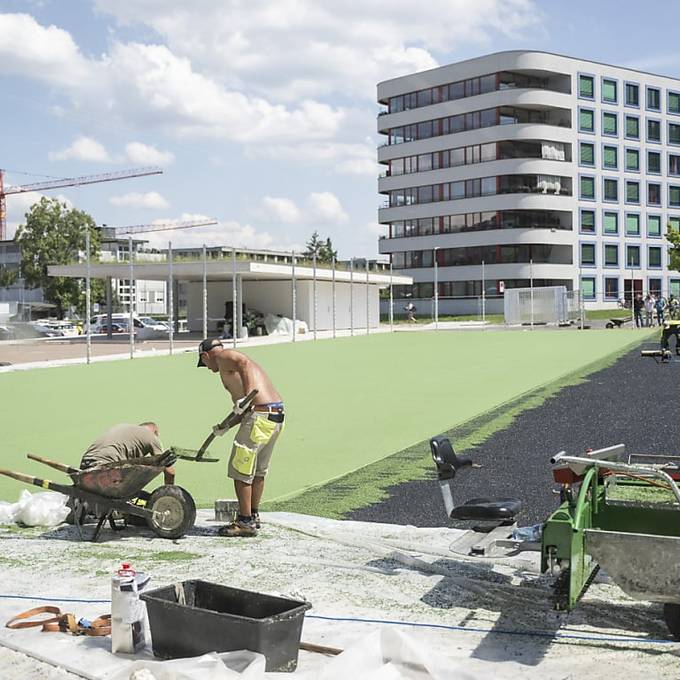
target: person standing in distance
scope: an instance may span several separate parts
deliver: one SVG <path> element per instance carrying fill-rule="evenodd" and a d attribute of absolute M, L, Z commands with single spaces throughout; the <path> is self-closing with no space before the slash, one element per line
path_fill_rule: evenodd
<path fill-rule="evenodd" d="M 224 347 L 219 339 L 204 339 L 199 346 L 198 367 L 206 367 L 214 373 L 219 373 L 222 383 L 234 402 L 233 412 L 242 416 L 240 427 L 235 437 L 228 466 L 228 476 L 233 479 L 239 506 L 239 511 L 235 521 L 218 529 L 220 535 L 233 537 L 246 536 L 255 536 L 261 525 L 259 511 L 266 476 L 274 447 L 284 424 L 284 407 L 282 398 L 263 369 L 245 354 Z M 243 398 L 254 389 L 258 391 L 250 407 L 246 409 L 242 404 Z M 225 431 L 216 426 L 215 435 L 222 435 Z"/>

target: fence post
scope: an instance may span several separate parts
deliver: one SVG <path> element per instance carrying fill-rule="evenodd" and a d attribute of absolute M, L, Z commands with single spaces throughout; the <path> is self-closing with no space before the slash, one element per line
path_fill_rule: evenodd
<path fill-rule="evenodd" d="M 90 232 L 89 225 L 86 225 L 86 239 L 86 281 L 85 312 L 86 318 L 85 322 L 86 332 L 86 361 L 88 365 L 91 361 L 91 329 L 90 325 L 91 309 L 91 269 L 90 246 Z"/>
<path fill-rule="evenodd" d="M 234 350 L 237 345 L 237 331 L 236 327 L 237 321 L 237 283 L 236 278 L 237 274 L 236 259 L 236 249 L 234 246 L 232 249 L 232 343 Z"/>
<path fill-rule="evenodd" d="M 207 339 L 208 331 L 207 300 L 207 250 L 204 243 L 202 250 L 203 268 L 203 282 L 202 301 L 203 323 L 203 337 Z"/>
<path fill-rule="evenodd" d="M 296 319 L 296 286 L 295 269 L 296 259 L 294 251 L 292 254 L 292 318 L 292 341 L 296 343 L 296 331 L 295 327 Z"/>
<path fill-rule="evenodd" d="M 336 336 L 336 261 L 334 255 L 332 258 L 332 336 L 335 340 Z"/>
<path fill-rule="evenodd" d="M 134 326 L 133 319 L 134 309 L 133 294 L 134 272 L 134 268 L 132 242 L 132 237 L 130 234 L 128 238 L 129 258 L 129 283 L 128 287 L 129 305 L 129 331 L 130 353 L 130 358 L 133 359 L 135 346 L 134 335 Z"/>
<path fill-rule="evenodd" d="M 174 326 L 175 322 L 174 305 L 174 288 L 173 261 L 172 244 L 170 240 L 168 243 L 168 289 L 169 329 L 169 354 L 172 355 L 174 348 Z"/>

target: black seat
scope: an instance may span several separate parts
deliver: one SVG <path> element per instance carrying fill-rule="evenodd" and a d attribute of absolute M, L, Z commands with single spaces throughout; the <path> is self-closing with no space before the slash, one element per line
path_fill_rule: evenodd
<path fill-rule="evenodd" d="M 473 463 L 469 456 L 456 454 L 447 436 L 439 435 L 430 440 L 431 453 L 435 463 L 444 501 L 450 518 L 458 520 L 504 521 L 513 520 L 521 509 L 521 500 L 513 498 L 502 498 L 498 499 L 478 498 L 470 499 L 461 505 L 455 506 L 453 502 L 453 482 L 457 474 L 464 470 L 472 467 Z"/>

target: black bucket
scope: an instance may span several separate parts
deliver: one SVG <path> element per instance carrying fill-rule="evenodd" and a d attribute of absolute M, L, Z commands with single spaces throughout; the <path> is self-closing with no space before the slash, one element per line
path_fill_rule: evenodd
<path fill-rule="evenodd" d="M 175 586 L 171 585 L 140 594 L 141 599 L 146 602 L 154 655 L 166 659 L 196 656 L 211 652 L 222 652 L 246 649 L 265 655 L 267 672 L 292 672 L 296 669 L 304 612 L 311 607 L 309 603 L 230 587 L 199 580 L 188 580 L 179 584 L 184 590 L 185 604 L 179 604 Z"/>

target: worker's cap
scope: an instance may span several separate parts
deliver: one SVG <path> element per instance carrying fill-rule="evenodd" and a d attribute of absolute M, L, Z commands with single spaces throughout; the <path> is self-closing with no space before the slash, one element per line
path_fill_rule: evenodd
<path fill-rule="evenodd" d="M 219 339 L 215 338 L 205 338 L 200 344 L 198 348 L 199 356 L 197 367 L 202 367 L 206 366 L 201 357 L 202 353 L 208 352 L 215 347 L 223 347 L 222 343 Z"/>

